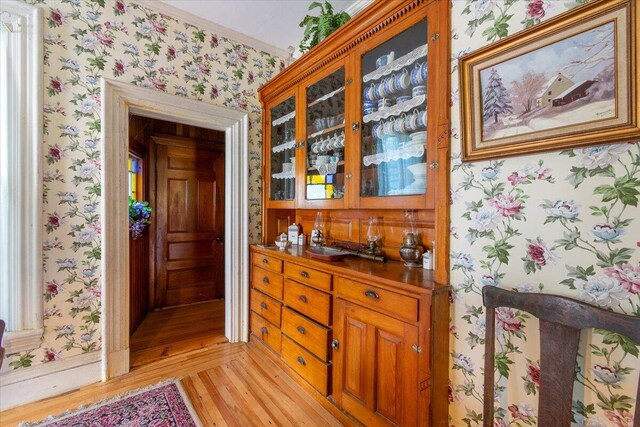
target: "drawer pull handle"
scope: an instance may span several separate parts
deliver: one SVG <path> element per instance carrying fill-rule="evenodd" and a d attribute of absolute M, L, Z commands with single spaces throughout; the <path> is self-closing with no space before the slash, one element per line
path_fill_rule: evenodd
<path fill-rule="evenodd" d="M 262 261 L 262 263 L 268 264 L 269 262 L 267 258 L 263 258 Z"/>
<path fill-rule="evenodd" d="M 262 280 L 264 283 L 269 284 L 270 282 L 269 283 L 269 279 L 268 277 L 264 277 Z"/>
<path fill-rule="evenodd" d="M 301 326 L 297 326 L 297 329 L 299 333 L 304 335 L 306 332 L 305 328 Z"/>
<path fill-rule="evenodd" d="M 261 302 L 261 304 L 260 305 L 262 309 L 267 309 L 267 304 L 265 302 Z"/>
<path fill-rule="evenodd" d="M 303 303 L 307 303 L 308 301 L 307 297 L 303 295 L 300 295 L 299 298 L 299 300 L 303 302 Z"/>
<path fill-rule="evenodd" d="M 301 271 L 300 274 L 303 277 L 308 278 L 310 277 L 309 273 L 305 271 Z"/>
<path fill-rule="evenodd" d="M 339 348 L 339 341 L 336 339 L 334 339 L 331 344 L 331 347 L 336 350 L 340 349 Z"/>
<path fill-rule="evenodd" d="M 268 334 L 268 330 L 267 327 L 262 327 L 261 330 L 262 334 Z"/>
<path fill-rule="evenodd" d="M 299 357 L 298 355 L 297 360 L 301 365 L 306 366 L 306 363 L 304 359 L 300 356 Z"/>
<path fill-rule="evenodd" d="M 378 300 L 380 298 L 378 294 L 374 291 L 370 290 L 368 290 L 364 292 L 364 295 L 370 298 Z"/>

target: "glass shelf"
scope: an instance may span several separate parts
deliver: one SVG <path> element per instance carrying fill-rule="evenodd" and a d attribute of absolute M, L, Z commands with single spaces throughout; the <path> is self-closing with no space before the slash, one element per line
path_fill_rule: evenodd
<path fill-rule="evenodd" d="M 296 145 L 295 122 L 295 98 L 293 96 L 272 108 L 271 111 L 270 147 L 271 154 L 270 159 L 270 169 L 271 175 L 269 200 L 295 200 L 295 155 Z"/>
<path fill-rule="evenodd" d="M 427 22 L 421 21 L 412 27 L 368 51 L 362 55 L 362 119 L 360 173 L 360 196 L 364 198 L 425 194 L 427 190 L 427 149 L 426 127 L 427 121 Z"/>
<path fill-rule="evenodd" d="M 344 197 L 344 169 L 345 135 L 344 131 L 345 93 L 345 68 L 341 68 L 306 88 L 307 112 L 307 153 L 305 173 L 305 194 L 306 200 L 317 200 L 340 199 Z"/>

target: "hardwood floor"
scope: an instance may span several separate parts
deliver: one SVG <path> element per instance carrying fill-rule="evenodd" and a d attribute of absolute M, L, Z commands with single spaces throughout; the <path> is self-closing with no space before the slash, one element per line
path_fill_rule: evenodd
<path fill-rule="evenodd" d="M 123 392 L 153 384 L 172 378 L 182 378 L 182 382 L 204 426 L 260 426 L 264 425 L 283 426 L 339 426 L 343 424 L 309 394 L 255 344 L 221 342 L 222 329 L 209 335 L 194 333 L 194 325 L 187 322 L 187 317 L 191 316 L 192 322 L 206 324 L 202 329 L 215 328 L 206 314 L 207 310 L 203 303 L 191 307 L 193 312 L 185 315 L 180 308 L 153 313 L 174 319 L 176 323 L 159 321 L 155 326 L 142 325 L 132 341 L 132 363 L 135 355 L 138 365 L 129 373 L 104 383 L 93 384 L 59 396 L 8 410 L 0 413 L 0 423 L 3 427 L 14 426 L 23 421 L 36 421 L 52 415 L 115 396 Z M 188 338 L 182 342 L 176 341 L 176 337 Z M 138 349 L 133 351 L 134 340 Z M 194 312 L 200 312 L 203 316 L 197 316 Z"/>
<path fill-rule="evenodd" d="M 224 300 L 216 300 L 162 310 L 150 313 L 134 333 L 130 341 L 130 365 L 132 369 L 159 360 L 179 354 L 205 348 L 222 343 L 227 342 L 224 332 Z"/>

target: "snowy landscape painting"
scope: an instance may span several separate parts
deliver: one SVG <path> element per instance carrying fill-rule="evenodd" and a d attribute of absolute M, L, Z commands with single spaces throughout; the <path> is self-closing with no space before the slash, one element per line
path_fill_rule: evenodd
<path fill-rule="evenodd" d="M 609 22 L 480 70 L 482 141 L 488 141 L 517 136 L 584 123 L 596 122 L 616 117 L 616 30 L 614 22 Z"/>

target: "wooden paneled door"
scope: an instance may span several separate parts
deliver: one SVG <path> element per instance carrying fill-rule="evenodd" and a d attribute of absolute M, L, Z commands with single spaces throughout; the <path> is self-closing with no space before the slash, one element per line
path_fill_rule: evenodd
<path fill-rule="evenodd" d="M 190 142 L 184 138 L 151 137 L 157 145 L 156 168 L 156 219 L 156 308 L 199 302 L 224 297 L 224 155 L 223 146 L 216 144 Z"/>
<path fill-rule="evenodd" d="M 333 361 L 334 365 L 333 382 L 333 397 L 339 405 L 367 426 L 386 426 L 390 425 L 412 426 L 417 425 L 418 377 L 418 353 L 411 347 L 418 342 L 418 327 L 351 303 L 338 298 L 335 310 L 334 333 L 337 343 L 334 341 Z"/>

